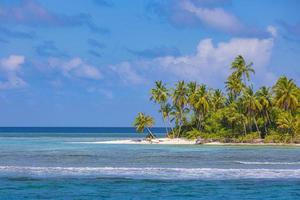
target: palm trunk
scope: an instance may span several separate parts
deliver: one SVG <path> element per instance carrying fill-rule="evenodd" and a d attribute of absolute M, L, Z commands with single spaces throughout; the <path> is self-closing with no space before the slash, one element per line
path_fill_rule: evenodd
<path fill-rule="evenodd" d="M 244 121 L 243 120 L 244 133 L 245 136 L 247 133 L 247 131 L 246 126 Z"/>
<path fill-rule="evenodd" d="M 256 129 L 260 136 L 260 139 L 261 137 L 262 139 L 261 134 L 258 127 L 257 122 L 254 116 L 254 121 L 256 128 Z"/>
<path fill-rule="evenodd" d="M 251 118 L 248 118 L 249 125 L 248 123 L 249 127 L 251 133 L 253 130 L 252 128 L 253 124 L 252 126 L 252 122 Z"/>
<path fill-rule="evenodd" d="M 167 127 L 165 118 L 163 116 L 163 122 L 166 130 L 166 134 L 167 136 L 169 131 Z"/>
<path fill-rule="evenodd" d="M 174 130 L 170 122 L 169 116 L 167 117 L 168 119 L 168 123 L 171 129 L 172 135 L 173 133 L 173 138 L 175 138 L 175 135 Z"/>
<path fill-rule="evenodd" d="M 268 132 L 267 127 L 268 119 L 264 119 L 264 123 L 265 135 L 266 136 Z"/>
<path fill-rule="evenodd" d="M 147 128 L 146 126 L 146 128 L 150 135 L 154 138 L 156 138 L 156 137 L 151 131 L 148 126 Z"/>
<path fill-rule="evenodd" d="M 180 109 L 180 120 L 179 125 L 180 123 L 179 128 L 177 138 L 179 138 L 181 130 L 182 124 L 183 124 L 182 113 L 182 109 Z"/>
<path fill-rule="evenodd" d="M 271 120 L 268 112 L 266 110 L 266 116 L 269 124 L 271 124 Z"/>
<path fill-rule="evenodd" d="M 202 116 L 201 118 L 201 113 L 199 113 L 197 127 L 197 128 L 200 132 L 201 124 L 201 120 Z"/>
<path fill-rule="evenodd" d="M 179 130 L 178 131 L 177 138 L 179 138 L 181 130 L 182 125 L 179 125 Z"/>
<path fill-rule="evenodd" d="M 163 107 L 165 106 L 165 103 L 162 103 L 160 107 L 162 115 L 163 122 L 166 130 L 166 136 L 168 134 L 168 130 L 165 119 L 163 111 Z"/>

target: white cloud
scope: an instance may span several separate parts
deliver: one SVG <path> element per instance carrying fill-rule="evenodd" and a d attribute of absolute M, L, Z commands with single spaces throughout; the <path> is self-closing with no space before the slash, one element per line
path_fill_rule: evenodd
<path fill-rule="evenodd" d="M 56 69 L 62 72 L 64 76 L 70 77 L 74 77 L 90 79 L 98 80 L 102 78 L 102 74 L 99 69 L 94 66 L 87 63 L 80 58 L 73 58 L 69 60 L 65 61 L 60 59 L 54 58 L 50 58 L 49 61 L 49 65 L 54 69 Z"/>
<path fill-rule="evenodd" d="M 0 89 L 11 89 L 22 88 L 27 86 L 27 83 L 21 78 L 17 76 L 9 76 L 7 80 L 7 81 L 0 82 Z"/>
<path fill-rule="evenodd" d="M 181 6 L 183 10 L 188 12 L 196 16 L 200 20 L 207 25 L 208 25 L 214 28 L 223 30 L 228 31 L 236 32 L 243 28 L 243 26 L 241 22 L 233 15 L 225 11 L 221 8 L 204 8 L 195 6 L 192 2 L 187 0 L 188 1 L 181 1 Z"/>
<path fill-rule="evenodd" d="M 0 61 L 1 66 L 3 70 L 8 71 L 15 71 L 19 70 L 22 64 L 24 64 L 25 58 L 24 56 L 14 55 L 10 55 L 8 58 L 2 59 Z"/>
<path fill-rule="evenodd" d="M 267 30 L 274 38 L 277 37 L 277 33 L 278 35 L 277 30 L 274 26 L 269 26 L 268 25 Z"/>
<path fill-rule="evenodd" d="M 156 60 L 164 70 L 166 72 L 172 73 L 178 77 L 187 79 L 200 80 L 204 82 L 216 82 L 228 75 L 230 64 L 237 55 L 243 55 L 247 62 L 253 61 L 255 70 L 259 72 L 266 71 L 266 66 L 268 63 L 270 58 L 273 45 L 273 38 L 265 39 L 241 38 L 234 38 L 227 42 L 221 42 L 214 46 L 211 39 L 204 39 L 198 43 L 196 54 L 187 56 L 177 57 L 169 57 L 159 58 Z"/>
<path fill-rule="evenodd" d="M 110 69 L 118 75 L 124 83 L 129 84 L 140 84 L 144 82 L 145 81 L 143 77 L 137 73 L 135 69 L 131 66 L 131 63 L 127 62 L 123 62 L 121 63 L 116 65 L 112 65 L 111 64 Z"/>
<path fill-rule="evenodd" d="M 156 3 L 150 4 L 149 8 L 164 19 L 166 18 L 172 24 L 176 26 L 191 27 L 193 28 L 198 27 L 205 27 L 225 33 L 231 35 L 242 37 L 258 37 L 263 38 L 270 37 L 270 32 L 259 27 L 254 26 L 243 22 L 239 17 L 228 11 L 223 8 L 224 4 L 224 1 L 219 1 L 211 0 L 207 1 L 187 0 L 171 0 L 167 1 L 159 1 Z"/>
<path fill-rule="evenodd" d="M 18 76 L 18 74 L 21 69 L 21 68 L 25 61 L 25 57 L 20 55 L 11 55 L 6 58 L 0 59 L 0 68 L 3 73 L 2 76 L 3 79 L 5 79 L 4 81 L 0 81 L 0 89 L 8 89 L 21 88 L 27 86 L 27 84 L 22 78 Z"/>
<path fill-rule="evenodd" d="M 155 79 L 164 79 L 177 80 L 181 79 L 190 80 L 195 80 L 215 86 L 219 85 L 224 82 L 230 71 L 230 67 L 231 63 L 237 55 L 242 55 L 248 63 L 253 62 L 253 67 L 257 73 L 256 78 L 262 80 L 267 73 L 270 78 L 273 73 L 268 72 L 267 68 L 273 48 L 274 38 L 261 39 L 253 38 L 233 38 L 226 42 L 220 42 L 214 45 L 212 39 L 208 38 L 209 39 L 204 39 L 199 42 L 195 53 L 193 54 L 182 56 L 168 56 L 156 58 L 151 60 L 128 62 L 124 62 L 117 65 L 113 66 L 113 70 L 118 73 L 123 80 L 132 83 L 142 83 L 144 82 L 140 74 L 148 75 L 146 77 L 152 81 Z M 135 72 L 139 68 L 139 73 Z"/>

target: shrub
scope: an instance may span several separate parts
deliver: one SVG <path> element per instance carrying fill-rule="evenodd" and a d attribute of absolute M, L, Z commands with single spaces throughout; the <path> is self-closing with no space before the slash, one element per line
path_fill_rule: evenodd
<path fill-rule="evenodd" d="M 197 139 L 195 138 L 199 137 L 203 138 L 205 134 L 195 129 L 193 129 L 193 130 L 185 132 L 184 134 L 183 132 L 183 136 L 188 139 Z"/>
<path fill-rule="evenodd" d="M 217 133 L 205 133 L 200 131 L 196 129 L 194 129 L 190 131 L 184 133 L 183 136 L 189 139 L 197 139 L 195 138 L 200 137 L 206 140 L 214 141 L 225 142 L 232 142 L 232 140 L 231 138 L 235 137 L 233 136 L 235 135 L 228 131 L 222 130 Z"/>
<path fill-rule="evenodd" d="M 251 132 L 251 133 L 241 136 L 240 135 L 237 139 L 237 142 L 246 143 L 251 143 L 255 141 L 255 140 L 259 140 L 260 138 L 260 134 L 257 132 Z"/>
<path fill-rule="evenodd" d="M 283 134 L 279 132 L 273 130 L 272 129 L 268 135 L 267 134 L 264 140 L 265 143 L 287 143 L 292 142 L 292 137 L 288 134 Z"/>

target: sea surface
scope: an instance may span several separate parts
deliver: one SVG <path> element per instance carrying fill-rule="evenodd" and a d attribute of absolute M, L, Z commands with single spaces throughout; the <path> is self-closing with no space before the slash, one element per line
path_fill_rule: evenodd
<path fill-rule="evenodd" d="M 0 128 L 0 200 L 47 199 L 63 200 L 126 199 L 235 199 L 284 199 L 291 200 L 300 199 L 300 147 L 284 146 L 213 146 L 191 145 L 174 145 L 96 144 L 95 141 L 107 141 L 132 138 L 137 140 L 145 135 L 135 133 L 134 128 Z M 159 128 L 152 130 L 159 136 L 164 136 L 164 129 Z"/>

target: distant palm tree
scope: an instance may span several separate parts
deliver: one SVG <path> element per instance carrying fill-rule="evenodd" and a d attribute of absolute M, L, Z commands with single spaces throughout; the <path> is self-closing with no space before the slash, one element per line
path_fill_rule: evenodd
<path fill-rule="evenodd" d="M 256 118 L 258 113 L 261 111 L 262 107 L 257 96 L 255 96 L 254 92 L 252 88 L 253 87 L 248 87 L 244 89 L 243 95 L 241 99 L 241 102 L 244 108 L 247 115 L 250 119 L 251 120 L 253 120 L 256 128 L 257 132 L 260 133 L 257 122 Z"/>
<path fill-rule="evenodd" d="M 150 100 L 154 101 L 154 102 L 159 104 L 160 106 L 160 111 L 166 110 L 166 106 L 169 96 L 168 90 L 165 85 L 165 84 L 162 83 L 162 81 L 156 81 L 155 84 L 155 88 L 151 89 L 151 95 Z M 169 116 L 170 115 L 165 115 L 170 113 L 168 112 L 161 112 L 164 124 L 166 129 L 166 133 L 170 132 L 169 131 L 166 124 L 166 121 Z"/>
<path fill-rule="evenodd" d="M 152 138 L 156 138 L 156 136 L 151 132 L 150 128 L 154 125 L 154 121 L 153 117 L 146 115 L 143 113 L 138 113 L 137 117 L 135 118 L 134 125 L 136 128 L 137 132 L 142 133 L 144 132 L 144 129 L 148 129 L 147 130 L 149 134 Z"/>
<path fill-rule="evenodd" d="M 178 130 L 177 137 L 179 137 L 183 123 L 185 119 L 185 107 L 187 103 L 187 94 L 188 90 L 186 85 L 184 81 L 180 81 L 176 83 L 175 88 L 173 91 L 172 95 L 172 99 L 175 110 L 172 115 L 176 117 L 176 119 L 175 121 L 178 127 Z"/>
<path fill-rule="evenodd" d="M 250 73 L 255 73 L 254 69 L 252 67 L 253 63 L 246 64 L 245 60 L 244 59 L 241 55 L 238 55 L 235 59 L 232 64 L 231 69 L 235 70 L 235 72 L 238 76 L 239 77 L 243 77 L 245 86 L 246 84 L 247 79 L 249 82 L 250 80 Z"/>
<path fill-rule="evenodd" d="M 277 106 L 287 111 L 292 111 L 296 110 L 299 105 L 299 101 L 300 91 L 299 89 L 294 82 L 293 79 L 288 79 L 287 77 L 283 76 L 284 77 L 280 77 L 277 82 L 273 88 L 273 90 L 275 97 L 274 96 L 275 103 Z"/>

